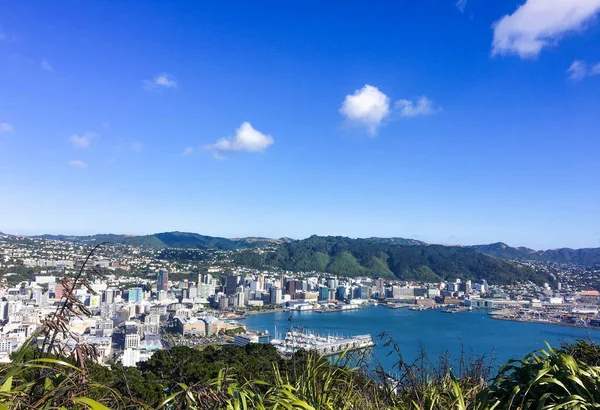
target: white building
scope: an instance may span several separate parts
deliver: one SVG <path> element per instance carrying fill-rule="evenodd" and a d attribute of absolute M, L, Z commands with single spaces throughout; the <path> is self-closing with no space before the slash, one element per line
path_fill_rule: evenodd
<path fill-rule="evenodd" d="M 140 360 L 140 352 L 138 349 L 130 348 L 126 348 L 123 353 L 122 360 L 122 365 L 126 367 L 134 367 Z"/>

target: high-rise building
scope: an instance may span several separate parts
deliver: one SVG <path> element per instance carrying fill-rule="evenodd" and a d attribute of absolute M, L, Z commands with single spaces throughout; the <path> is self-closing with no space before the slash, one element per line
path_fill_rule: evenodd
<path fill-rule="evenodd" d="M 126 334 L 125 337 L 124 349 L 131 348 L 138 348 L 140 343 L 140 338 L 139 334 L 135 333 L 136 334 Z"/>
<path fill-rule="evenodd" d="M 301 282 L 297 280 L 294 279 L 286 282 L 286 289 L 288 294 L 291 295 L 291 298 L 294 299 L 296 298 L 296 295 L 295 295 L 298 290 L 301 290 Z"/>
<path fill-rule="evenodd" d="M 238 284 L 238 276 L 232 275 L 227 275 L 226 277 L 225 290 L 225 294 L 229 296 L 230 295 L 235 295 Z"/>
<path fill-rule="evenodd" d="M 319 289 L 319 295 L 318 300 L 321 301 L 327 301 L 329 296 L 329 288 L 326 286 L 321 286 Z"/>
<path fill-rule="evenodd" d="M 286 285 L 286 278 L 284 274 L 282 274 L 280 278 L 280 287 L 281 289 L 285 289 Z"/>
<path fill-rule="evenodd" d="M 219 299 L 219 308 L 220 310 L 224 310 L 228 308 L 229 306 L 229 298 L 226 296 L 221 296 Z"/>
<path fill-rule="evenodd" d="M 282 289 L 276 287 L 272 287 L 270 291 L 270 303 L 273 304 L 281 304 L 282 302 Z"/>
<path fill-rule="evenodd" d="M 168 271 L 165 269 L 159 269 L 157 276 L 157 292 L 163 291 L 167 292 L 169 288 L 168 281 L 169 283 L 168 275 Z"/>
<path fill-rule="evenodd" d="M 112 288 L 107 288 L 104 292 L 104 298 L 103 302 L 109 304 L 115 303 L 114 302 L 114 301 L 116 290 Z"/>
<path fill-rule="evenodd" d="M 199 274 L 198 277 L 198 284 L 212 284 L 212 279 L 213 281 L 212 275 L 211 275 L 207 273 L 205 274 Z"/>
<path fill-rule="evenodd" d="M 128 302 L 133 303 L 141 302 L 143 298 L 143 289 L 139 287 L 133 287 L 135 288 L 130 288 L 128 291 Z"/>
<path fill-rule="evenodd" d="M 237 307 L 243 307 L 245 304 L 245 294 L 242 292 L 240 292 L 236 294 L 236 297 L 234 306 Z"/>
<path fill-rule="evenodd" d="M 378 295 L 381 299 L 381 297 L 385 297 L 385 281 L 381 278 L 380 278 L 376 280 L 376 287 Z"/>

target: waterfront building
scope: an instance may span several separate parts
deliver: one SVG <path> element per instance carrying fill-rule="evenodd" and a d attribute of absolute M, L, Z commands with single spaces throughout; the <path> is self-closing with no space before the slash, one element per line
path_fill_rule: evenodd
<path fill-rule="evenodd" d="M 257 331 L 250 332 L 240 334 L 235 336 L 234 341 L 234 346 L 244 346 L 250 343 L 268 343 L 269 339 L 269 332 L 255 332 Z"/>
<path fill-rule="evenodd" d="M 319 292 L 318 301 L 327 301 L 329 297 L 329 288 L 325 286 L 321 286 L 319 289 Z"/>
<path fill-rule="evenodd" d="M 358 298 L 363 299 L 369 299 L 372 295 L 372 290 L 370 286 L 365 285 L 361 285 L 357 288 L 358 290 Z"/>
<path fill-rule="evenodd" d="M 328 291 L 328 300 L 335 300 L 336 298 L 336 290 L 332 288 L 329 288 Z"/>
<path fill-rule="evenodd" d="M 348 288 L 344 286 L 339 286 L 337 289 L 336 295 L 336 299 L 339 300 L 343 300 L 348 298 Z"/>
<path fill-rule="evenodd" d="M 282 303 L 282 289 L 276 287 L 272 287 L 270 293 L 270 303 L 278 305 Z"/>
<path fill-rule="evenodd" d="M 175 317 L 175 326 L 180 334 L 185 336 L 190 335 L 195 336 L 199 336 L 203 337 L 207 335 L 207 325 L 205 321 L 199 318 L 195 317 Z"/>

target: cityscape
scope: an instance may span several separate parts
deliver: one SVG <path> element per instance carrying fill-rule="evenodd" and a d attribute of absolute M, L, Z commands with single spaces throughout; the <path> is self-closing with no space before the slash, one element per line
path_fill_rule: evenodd
<path fill-rule="evenodd" d="M 32 1 L 0 0 L 0 410 L 600 410 L 600 0 L 256 0 Z"/>
<path fill-rule="evenodd" d="M 325 272 L 249 268 L 235 263 L 235 254 L 249 250 L 163 249 L 106 243 L 100 246 L 84 267 L 90 245 L 70 241 L 6 235 L 0 236 L 0 267 L 2 274 L 0 313 L 2 322 L 0 344 L 1 360 L 5 362 L 42 324 L 44 318 L 65 303 L 66 292 L 70 292 L 91 312 L 88 317 L 70 316 L 68 322 L 68 334 L 77 335 L 76 339 L 65 340 L 74 349 L 79 342 L 98 348 L 100 363 L 134 366 L 152 356 L 155 351 L 181 345 L 196 346 L 278 342 L 277 335 L 247 327 L 244 322 L 248 316 L 284 311 L 310 311 L 335 314 L 377 305 L 414 310 L 440 309 L 443 313 L 459 313 L 475 309 L 485 309 L 496 319 L 595 328 L 600 328 L 599 304 L 600 296 L 594 279 L 600 274 L 600 268 L 587 268 L 579 265 L 522 261 L 518 262 L 537 271 L 552 272 L 553 284 L 526 282 L 511 284 L 498 284 L 458 278 L 439 282 L 406 281 L 372 277 L 346 277 Z M 68 278 L 75 277 L 82 268 L 90 284 L 72 289 Z M 252 253 L 270 252 L 275 245 L 270 244 L 251 249 Z"/>

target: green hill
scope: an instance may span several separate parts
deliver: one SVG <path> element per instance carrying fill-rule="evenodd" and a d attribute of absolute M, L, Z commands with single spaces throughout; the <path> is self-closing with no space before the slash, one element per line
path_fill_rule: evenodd
<path fill-rule="evenodd" d="M 229 238 L 207 236 L 194 233 L 173 231 L 148 235 L 130 235 L 108 234 L 100 234 L 88 236 L 44 235 L 39 236 L 40 238 L 91 244 L 95 244 L 105 242 L 147 247 L 156 249 L 175 248 L 211 249 L 218 250 L 234 250 L 244 248 L 262 247 L 268 245 L 276 245 L 287 242 L 291 239 L 287 238 L 275 239 L 257 237 L 239 238 L 227 239 Z"/>
<path fill-rule="evenodd" d="M 591 266 L 600 265 L 600 248 L 585 248 L 579 249 L 563 248 L 540 251 L 524 247 L 513 247 L 501 242 L 492 244 L 468 246 L 468 248 L 476 250 L 485 254 L 505 259 L 512 259 L 533 260 L 547 262 L 574 263 L 586 266 Z"/>
<path fill-rule="evenodd" d="M 321 271 L 344 276 L 364 276 L 397 278 L 403 280 L 411 280 L 434 281 L 460 278 L 464 280 L 470 279 L 475 280 L 485 279 L 492 283 L 510 283 L 529 280 L 538 283 L 549 281 L 548 277 L 522 265 L 486 255 L 473 249 L 462 247 L 431 245 L 400 245 L 363 239 L 354 239 L 343 237 L 331 237 L 311 236 L 310 238 L 283 244 L 276 251 L 259 253 L 250 250 L 238 252 L 235 260 L 243 265 L 259 268 L 267 266 L 296 271 Z"/>

